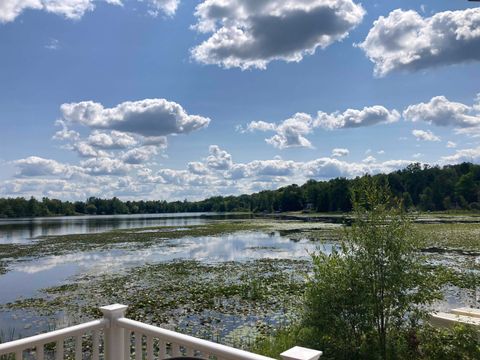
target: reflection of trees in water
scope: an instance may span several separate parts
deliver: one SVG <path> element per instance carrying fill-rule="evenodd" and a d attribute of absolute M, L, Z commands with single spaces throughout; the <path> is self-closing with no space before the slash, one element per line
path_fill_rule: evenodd
<path fill-rule="evenodd" d="M 200 214 L 193 216 L 140 216 L 136 215 L 81 217 L 36 218 L 18 220 L 14 219 L 0 222 L 0 242 L 16 243 L 25 242 L 36 237 L 43 236 L 75 234 L 88 233 L 95 233 L 119 229 L 126 229 L 157 226 L 178 226 L 201 225 L 213 220 L 222 219 L 240 219 L 250 215 L 226 214 L 222 215 L 213 215 Z"/>

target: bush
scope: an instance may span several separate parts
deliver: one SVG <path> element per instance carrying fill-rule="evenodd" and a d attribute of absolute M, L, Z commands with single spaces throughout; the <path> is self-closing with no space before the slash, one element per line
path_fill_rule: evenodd
<path fill-rule="evenodd" d="M 420 244 L 402 203 L 391 197 L 389 187 L 369 178 L 360 181 L 351 195 L 354 208 L 354 220 L 352 226 L 347 229 L 338 247 L 331 254 L 319 253 L 313 255 L 313 273 L 308 280 L 302 321 L 289 330 L 281 330 L 273 340 L 263 341 L 261 348 L 271 355 L 276 355 L 274 349 L 279 353 L 294 344 L 322 350 L 324 354 L 322 359 L 383 359 L 416 358 L 420 356 L 417 332 L 426 316 L 428 305 L 441 297 L 441 283 L 431 268 L 427 267 L 419 251 Z"/>

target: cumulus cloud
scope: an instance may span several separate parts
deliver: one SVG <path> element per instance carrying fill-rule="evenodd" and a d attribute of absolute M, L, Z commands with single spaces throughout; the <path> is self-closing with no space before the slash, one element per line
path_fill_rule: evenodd
<path fill-rule="evenodd" d="M 66 172 L 67 168 L 66 166 L 56 161 L 51 159 L 47 159 L 35 156 L 31 156 L 27 158 L 14 161 L 14 164 L 18 167 L 19 171 L 16 175 L 21 177 L 23 176 L 27 177 L 36 176 L 45 176 L 58 175 L 62 174 Z"/>
<path fill-rule="evenodd" d="M 179 104 L 162 99 L 147 99 L 138 101 L 128 101 L 120 104 L 112 108 L 105 108 L 102 104 L 91 101 L 86 101 L 75 103 L 68 103 L 61 105 L 61 110 L 64 120 L 69 123 L 77 123 L 95 129 L 106 129 L 113 130 L 146 136 L 163 136 L 173 134 L 186 134 L 207 127 L 210 122 L 209 118 L 204 117 L 197 115 L 189 115 Z"/>
<path fill-rule="evenodd" d="M 150 160 L 153 156 L 158 154 L 157 148 L 154 146 L 145 146 L 133 149 L 132 149 L 124 153 L 121 158 L 126 164 L 141 164 L 146 162 Z"/>
<path fill-rule="evenodd" d="M 374 73 L 378 76 L 383 76 L 394 70 L 417 70 L 437 66 L 476 61 L 480 61 L 480 8 L 472 8 L 463 10 L 439 12 L 430 17 L 424 17 L 412 10 L 405 11 L 400 9 L 393 10 L 387 17 L 381 16 L 375 21 L 364 42 L 358 45 L 375 65 Z"/>
<path fill-rule="evenodd" d="M 180 0 L 148 0 L 148 3 L 150 7 L 150 9 L 149 13 L 154 16 L 158 16 L 161 12 L 168 16 L 173 16 L 176 12 L 177 9 L 180 2 Z"/>
<path fill-rule="evenodd" d="M 374 125 L 384 123 L 386 124 L 395 122 L 400 119 L 400 113 L 396 110 L 389 110 L 382 106 L 376 105 L 377 106 L 365 107 L 361 110 L 355 109 L 348 109 L 342 113 L 338 112 L 329 114 L 322 112 L 318 113 L 315 125 L 328 129 L 354 128 Z"/>
<path fill-rule="evenodd" d="M 53 137 L 54 140 L 72 140 L 76 141 L 80 138 L 80 134 L 78 132 L 71 130 L 68 129 L 68 127 L 63 120 L 57 120 L 55 123 L 56 126 L 60 126 L 63 128 L 62 129 L 56 132 Z"/>
<path fill-rule="evenodd" d="M 480 113 L 478 97 L 477 98 L 477 102 L 471 106 L 466 105 L 462 103 L 449 101 L 445 96 L 435 96 L 427 103 L 421 103 L 409 106 L 404 110 L 403 115 L 405 119 L 413 122 L 424 121 L 439 126 L 455 126 L 461 128 L 479 126 L 480 124 Z"/>
<path fill-rule="evenodd" d="M 370 126 L 383 123 L 386 124 L 398 121 L 400 117 L 400 113 L 396 110 L 389 110 L 382 106 L 365 107 L 361 110 L 353 109 L 348 109 L 342 113 L 338 112 L 330 113 L 318 112 L 316 119 L 307 113 L 298 113 L 278 124 L 261 121 L 256 121 L 250 122 L 242 132 L 248 132 L 261 131 L 265 132 L 272 131 L 277 134 L 264 140 L 278 149 L 282 149 L 296 147 L 313 148 L 312 144 L 305 136 L 313 132 L 314 128 L 321 128 L 329 130 L 347 128 Z"/>
<path fill-rule="evenodd" d="M 219 170 L 225 170 L 229 169 L 232 165 L 232 156 L 227 151 L 221 150 L 219 146 L 215 145 L 211 145 L 208 149 L 210 154 L 206 159 L 207 166 L 212 169 Z"/>
<path fill-rule="evenodd" d="M 276 188 L 293 183 L 302 183 L 309 179 L 323 180 L 339 176 L 350 178 L 368 173 L 390 172 L 404 167 L 412 161 L 404 160 L 393 160 L 381 162 L 372 157 L 363 162 L 347 162 L 334 157 L 327 157 L 304 162 L 283 159 L 279 157 L 267 160 L 255 160 L 244 163 L 234 163 L 230 153 L 213 144 L 209 149 L 209 155 L 201 161 L 190 162 L 185 170 L 163 168 L 157 169 L 145 163 L 150 155 L 150 151 L 155 152 L 159 148 L 153 147 L 140 155 L 136 152 L 140 147 L 121 152 L 118 157 L 95 157 L 82 161 L 76 166 L 60 163 L 54 160 L 32 157 L 15 161 L 15 166 L 19 169 L 16 179 L 3 182 L 0 186 L 0 194 L 14 194 L 18 196 L 49 196 L 73 199 L 83 199 L 89 196 L 123 197 L 154 196 L 169 200 L 182 199 L 188 196 L 189 199 L 199 199 L 218 194 L 237 194 Z"/>
<path fill-rule="evenodd" d="M 277 60 L 300 62 L 305 55 L 314 54 L 317 48 L 325 48 L 334 42 L 344 39 L 352 29 L 356 27 L 363 19 L 365 12 L 362 6 L 351 0 L 270 0 L 257 1 L 245 0 L 205 0 L 196 7 L 195 15 L 199 21 L 192 27 L 199 32 L 212 34 L 207 40 L 191 50 L 192 56 L 196 61 L 206 64 L 214 64 L 227 68 L 237 67 L 243 69 L 254 68 L 265 69 L 270 61 Z"/>
<path fill-rule="evenodd" d="M 88 12 L 95 10 L 94 0 L 2 0 L 0 3 L 0 23 L 5 23 L 13 21 L 24 11 L 29 9 L 34 10 L 40 10 L 62 16 L 71 20 L 79 20 Z M 161 13 L 165 14 L 169 16 L 173 16 L 177 10 L 180 0 L 147 0 L 146 2 L 150 9 L 149 14 L 156 16 Z M 105 3 L 112 5 L 123 6 L 122 0 L 105 0 Z M 142 0 L 137 1 L 142 2 Z"/>
<path fill-rule="evenodd" d="M 94 9 L 93 0 L 2 0 L 0 3 L 0 22 L 4 23 L 14 21 L 16 17 L 20 15 L 23 11 L 28 9 L 41 10 L 63 16 L 68 19 L 77 20 L 81 18 L 85 13 Z"/>
<path fill-rule="evenodd" d="M 93 158 L 80 162 L 80 164 L 85 171 L 89 174 L 96 175 L 123 175 L 127 174 L 130 169 L 129 165 L 125 164 L 122 160 L 104 157 L 102 158 Z"/>
<path fill-rule="evenodd" d="M 480 147 L 475 147 L 477 148 L 473 148 L 457 150 L 453 155 L 446 156 L 441 159 L 444 164 L 453 164 L 465 162 L 472 162 L 476 163 L 480 162 Z"/>
<path fill-rule="evenodd" d="M 99 150 L 95 148 L 86 142 L 84 141 L 79 141 L 65 147 L 69 149 L 76 151 L 79 156 L 82 157 L 88 158 L 93 157 L 110 157 L 110 154 L 109 154 L 102 150 Z"/>
<path fill-rule="evenodd" d="M 135 138 L 125 133 L 113 130 L 109 133 L 97 131 L 93 131 L 89 136 L 87 140 L 89 144 L 95 147 L 106 149 L 123 149 L 135 146 L 137 142 Z"/>
<path fill-rule="evenodd" d="M 415 129 L 412 131 L 412 135 L 418 140 L 423 141 L 428 141 L 437 142 L 441 140 L 441 139 L 432 132 L 429 130 L 425 130 L 427 131 Z"/>
<path fill-rule="evenodd" d="M 203 163 L 199 162 L 189 162 L 187 166 L 188 170 L 192 173 L 198 175 L 204 175 L 208 173 L 210 171 L 209 170 Z"/>
<path fill-rule="evenodd" d="M 324 180 L 339 177 L 344 177 L 351 178 L 367 174 L 388 173 L 405 167 L 412 162 L 409 160 L 391 160 L 383 162 L 378 162 L 374 157 L 369 157 L 360 163 L 348 162 L 333 158 L 321 158 L 308 162 L 304 163 L 302 167 L 307 178 L 313 178 L 319 180 Z"/>
<path fill-rule="evenodd" d="M 348 149 L 342 148 L 334 148 L 332 151 L 332 157 L 341 157 L 348 156 L 350 152 Z"/>
<path fill-rule="evenodd" d="M 456 148 L 457 146 L 458 145 L 454 142 L 450 141 L 448 141 L 446 146 L 448 147 L 446 148 Z"/>

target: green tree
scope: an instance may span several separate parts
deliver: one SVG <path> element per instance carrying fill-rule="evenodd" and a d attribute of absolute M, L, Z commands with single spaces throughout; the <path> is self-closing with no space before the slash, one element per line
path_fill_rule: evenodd
<path fill-rule="evenodd" d="M 314 272 L 308 283 L 305 314 L 302 325 L 303 331 L 303 340 L 308 346 L 312 346 L 325 350 L 325 358 L 340 359 L 393 359 L 409 350 L 408 336 L 411 325 L 416 323 L 424 314 L 420 309 L 440 297 L 439 286 L 430 270 L 426 267 L 418 251 L 419 245 L 409 219 L 403 210 L 401 203 L 393 199 L 388 188 L 367 177 L 360 181 L 352 196 L 355 219 L 350 229 L 347 230 L 339 248 L 330 254 L 318 253 L 313 256 Z"/>

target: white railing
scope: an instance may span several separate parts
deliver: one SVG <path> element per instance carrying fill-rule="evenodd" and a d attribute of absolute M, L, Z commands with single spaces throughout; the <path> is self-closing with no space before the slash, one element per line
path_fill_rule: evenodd
<path fill-rule="evenodd" d="M 14 355 L 16 360 L 23 359 L 24 351 L 34 351 L 36 360 L 44 360 L 44 355 L 45 345 L 55 343 L 55 359 L 59 360 L 64 358 L 64 343 L 69 337 L 75 340 L 74 352 L 75 350 L 75 360 L 81 360 L 83 352 L 82 344 L 84 334 L 92 333 L 92 360 L 99 360 L 100 340 L 100 333 L 110 322 L 106 319 L 101 319 L 86 323 L 47 333 L 1 344 L 0 345 L 0 359 L 2 355 Z"/>
<path fill-rule="evenodd" d="M 8 359 L 23 360 L 25 351 L 35 355 L 35 359 L 44 360 L 45 356 L 45 346 L 49 344 L 55 344 L 54 349 L 50 348 L 56 360 L 64 359 L 64 344 L 67 339 L 72 338 L 76 341 L 73 349 L 67 349 L 73 351 L 75 360 L 83 360 L 85 350 L 82 346 L 87 335 L 91 335 L 91 360 L 97 360 L 101 357 L 105 360 L 131 360 L 133 355 L 135 360 L 167 359 L 171 357 L 193 357 L 201 359 L 230 360 L 274 360 L 267 357 L 215 343 L 128 319 L 124 317 L 127 306 L 116 304 L 100 308 L 105 318 L 83 324 L 27 338 L 0 344 L 0 359 L 6 355 Z M 316 360 L 323 354 L 319 351 L 299 347 L 295 347 L 281 354 L 283 360 Z M 102 344 L 105 351 L 101 352 Z"/>

